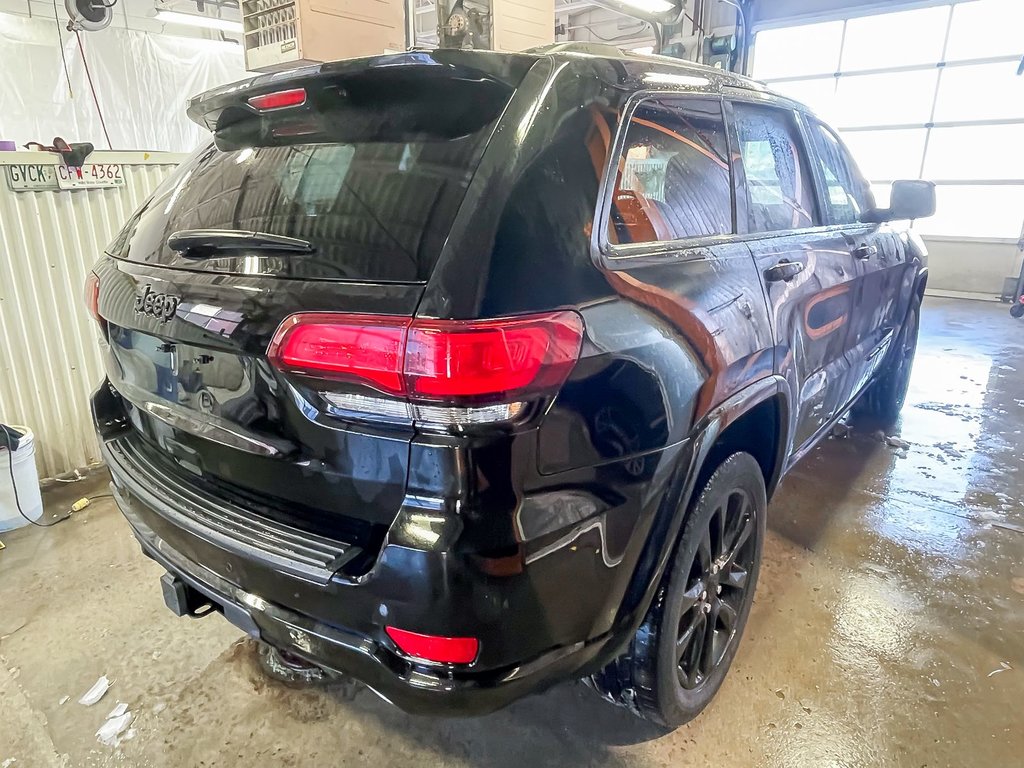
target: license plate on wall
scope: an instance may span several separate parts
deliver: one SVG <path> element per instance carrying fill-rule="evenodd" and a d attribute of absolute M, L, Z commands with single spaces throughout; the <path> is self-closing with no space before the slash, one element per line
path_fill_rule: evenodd
<path fill-rule="evenodd" d="M 87 164 L 80 167 L 71 167 L 61 164 L 57 165 L 39 164 L 12 164 L 5 166 L 8 185 L 13 191 L 66 190 L 108 188 L 124 186 L 125 182 L 123 166 L 118 164 Z"/>

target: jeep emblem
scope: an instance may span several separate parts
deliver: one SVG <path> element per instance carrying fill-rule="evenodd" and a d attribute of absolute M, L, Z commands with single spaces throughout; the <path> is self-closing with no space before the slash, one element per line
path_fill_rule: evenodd
<path fill-rule="evenodd" d="M 180 298 L 164 293 L 157 293 L 152 290 L 150 285 L 146 285 L 142 293 L 138 294 L 134 306 L 134 312 L 151 316 L 163 323 L 167 322 L 175 316 L 177 308 L 180 302 Z"/>

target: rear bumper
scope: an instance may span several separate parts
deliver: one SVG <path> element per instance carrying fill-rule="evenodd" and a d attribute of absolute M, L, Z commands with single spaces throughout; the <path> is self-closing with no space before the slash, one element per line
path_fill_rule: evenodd
<path fill-rule="evenodd" d="M 108 387 L 94 395 L 93 410 L 118 503 L 146 554 L 212 602 L 232 622 L 261 640 L 364 682 L 382 696 L 407 711 L 464 715 L 483 714 L 556 683 L 592 673 L 620 651 L 646 611 L 645 592 L 663 540 L 660 510 L 685 444 L 641 458 L 642 473 L 633 459 L 529 480 L 517 475 L 534 458 L 517 455 L 526 439 L 476 445 L 464 440 L 451 447 L 441 438 L 415 443 L 412 481 L 382 544 L 344 543 L 344 519 L 322 518 L 321 532 L 335 530 L 338 540 L 297 528 L 169 461 L 150 436 L 137 433 L 124 419 Z M 417 661 L 403 653 L 385 632 L 391 626 L 416 633 L 478 639 L 479 657 L 469 665 L 448 665 Z M 364 546 L 360 567 L 347 568 L 352 550 Z M 423 493 L 424 478 L 437 478 L 437 488 Z M 467 465 L 477 487 L 464 488 Z"/>
<path fill-rule="evenodd" d="M 517 699 L 574 676 L 606 650 L 608 638 L 552 650 L 530 661 L 508 669 L 483 671 L 444 669 L 411 663 L 369 636 L 328 625 L 249 593 L 178 553 L 148 525 L 145 518 L 153 512 L 140 509 L 114 487 L 115 498 L 145 554 L 207 598 L 230 622 L 251 636 L 336 671 L 357 678 L 389 702 L 411 713 L 456 716 L 482 715 L 500 709 Z"/>

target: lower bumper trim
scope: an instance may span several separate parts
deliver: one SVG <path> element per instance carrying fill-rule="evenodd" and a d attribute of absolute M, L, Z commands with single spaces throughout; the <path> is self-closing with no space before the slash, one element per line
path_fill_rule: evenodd
<path fill-rule="evenodd" d="M 526 695 L 540 691 L 556 683 L 582 676 L 580 670 L 592 664 L 609 646 L 611 637 L 554 649 L 530 661 L 500 671 L 439 670 L 409 662 L 373 639 L 319 622 L 240 589 L 197 563 L 185 559 L 150 529 L 114 487 L 115 497 L 145 554 L 163 566 L 171 574 L 212 602 L 225 618 L 248 635 L 338 673 L 357 679 L 385 700 L 410 713 L 455 716 L 476 716 L 493 712 Z"/>

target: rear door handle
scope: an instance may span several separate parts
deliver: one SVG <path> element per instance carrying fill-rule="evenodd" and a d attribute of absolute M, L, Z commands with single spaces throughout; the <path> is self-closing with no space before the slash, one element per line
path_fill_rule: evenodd
<path fill-rule="evenodd" d="M 877 254 L 878 250 L 877 246 L 863 244 L 853 249 L 853 256 L 859 260 L 865 260 L 869 259 Z"/>
<path fill-rule="evenodd" d="M 766 281 L 771 282 L 779 282 L 777 281 L 789 282 L 798 274 L 804 270 L 805 266 L 803 263 L 786 260 L 783 260 L 773 266 L 768 268 L 764 271 L 764 277 Z"/>

